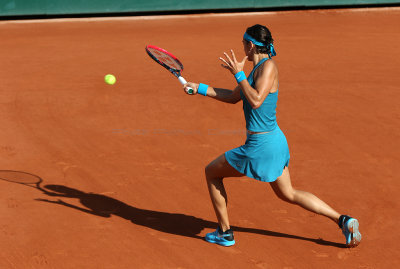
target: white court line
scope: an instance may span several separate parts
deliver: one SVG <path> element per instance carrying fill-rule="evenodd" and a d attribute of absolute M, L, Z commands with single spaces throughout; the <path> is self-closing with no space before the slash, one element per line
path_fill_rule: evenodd
<path fill-rule="evenodd" d="M 160 15 L 138 16 L 128 16 L 106 17 L 73 18 L 28 19 L 24 20 L 10 20 L 0 21 L 0 25 L 9 24 L 29 24 L 52 23 L 77 22 L 95 22 L 118 21 L 154 20 L 168 20 L 173 19 L 196 18 L 230 17 L 251 16 L 262 16 L 283 14 L 304 13 L 306 12 L 311 13 L 343 13 L 366 12 L 375 12 L 380 11 L 384 12 L 391 11 L 400 11 L 400 7 L 374 7 L 372 8 L 364 7 L 358 8 L 329 9 L 292 10 L 288 11 L 272 11 L 254 12 L 232 13 L 216 13 L 194 14 L 170 15 Z"/>

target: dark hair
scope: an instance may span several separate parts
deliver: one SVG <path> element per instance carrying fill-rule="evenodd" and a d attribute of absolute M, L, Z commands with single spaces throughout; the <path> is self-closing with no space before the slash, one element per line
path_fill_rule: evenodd
<path fill-rule="evenodd" d="M 264 46 L 257 46 L 256 44 L 257 51 L 260 53 L 268 53 L 269 55 L 270 49 L 270 44 L 273 44 L 273 39 L 270 30 L 266 27 L 262 25 L 258 24 L 257 24 L 247 28 L 246 33 L 248 34 L 256 40 L 266 45 Z"/>

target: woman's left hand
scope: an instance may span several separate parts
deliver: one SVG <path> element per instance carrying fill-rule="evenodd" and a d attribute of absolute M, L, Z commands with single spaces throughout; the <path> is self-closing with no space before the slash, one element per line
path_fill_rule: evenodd
<path fill-rule="evenodd" d="M 219 59 L 224 63 L 220 65 L 227 69 L 234 75 L 239 72 L 244 70 L 243 69 L 244 65 L 248 57 L 246 55 L 241 62 L 239 62 L 237 61 L 234 53 L 232 49 L 231 51 L 232 59 L 230 58 L 228 54 L 224 52 L 226 59 L 225 59 L 221 57 Z"/>

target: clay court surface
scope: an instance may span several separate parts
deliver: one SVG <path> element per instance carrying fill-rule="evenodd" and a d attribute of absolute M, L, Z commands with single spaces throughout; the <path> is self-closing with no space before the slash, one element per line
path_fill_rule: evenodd
<path fill-rule="evenodd" d="M 181 268 L 400 268 L 399 192 L 400 60 L 400 8 L 376 9 L 334 10 L 222 15 L 201 15 L 161 17 L 39 21 L 23 22 L 0 22 L 0 125 L 0 260 L 0 268 L 20 269 L 49 268 Z M 290 169 L 294 187 L 314 193 L 340 212 L 351 214 L 359 219 L 363 241 L 357 249 L 346 249 L 340 230 L 331 221 L 279 200 L 267 184 L 247 178 L 225 180 L 229 200 L 229 212 L 237 243 L 230 249 L 207 243 L 201 238 L 217 226 L 204 177 L 204 167 L 220 154 L 245 142 L 245 129 L 241 103 L 229 105 L 201 96 L 186 96 L 178 81 L 146 55 L 144 48 L 147 43 L 162 47 L 177 55 L 185 65 L 184 75 L 187 80 L 228 88 L 236 86 L 233 76 L 220 67 L 219 56 L 233 48 L 240 59 L 244 56 L 241 42 L 244 29 L 256 23 L 267 25 L 272 31 L 278 55 L 275 59 L 280 69 L 280 89 L 277 116 L 279 125 L 286 135 L 291 153 Z M 9 179 L 43 179 L 39 186 L 18 185 Z M 104 84 L 103 78 L 108 72 L 117 76 L 117 83 L 112 86 Z M 252 67 L 248 62 L 244 70 L 248 75 Z"/>

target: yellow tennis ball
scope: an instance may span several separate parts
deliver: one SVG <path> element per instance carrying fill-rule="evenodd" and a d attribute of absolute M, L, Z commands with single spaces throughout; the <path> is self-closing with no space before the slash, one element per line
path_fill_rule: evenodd
<path fill-rule="evenodd" d="M 111 74 L 107 74 L 104 78 L 105 82 L 110 85 L 111 85 L 115 84 L 116 80 L 116 77 L 115 76 Z"/>

